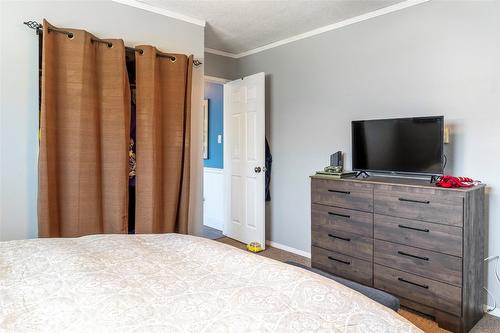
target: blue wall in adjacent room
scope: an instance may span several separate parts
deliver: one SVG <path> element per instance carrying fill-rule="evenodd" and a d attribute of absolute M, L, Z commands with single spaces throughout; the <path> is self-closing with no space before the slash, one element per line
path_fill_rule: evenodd
<path fill-rule="evenodd" d="M 208 101 L 208 120 L 209 118 L 208 127 L 208 159 L 204 160 L 204 167 L 216 168 L 223 169 L 223 143 L 219 144 L 217 140 L 218 135 L 223 136 L 223 84 L 209 82 L 205 82 L 205 88 L 204 86 L 205 97 Z M 222 143 L 224 139 L 222 138 Z"/>

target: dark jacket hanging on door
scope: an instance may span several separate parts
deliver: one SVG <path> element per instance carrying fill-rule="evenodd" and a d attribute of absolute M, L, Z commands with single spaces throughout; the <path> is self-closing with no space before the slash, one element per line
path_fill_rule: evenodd
<path fill-rule="evenodd" d="M 266 167 L 265 176 L 265 201 L 271 201 L 270 189 L 271 173 L 272 161 L 272 157 L 267 139 L 266 137 L 265 142 L 265 169 Z"/>

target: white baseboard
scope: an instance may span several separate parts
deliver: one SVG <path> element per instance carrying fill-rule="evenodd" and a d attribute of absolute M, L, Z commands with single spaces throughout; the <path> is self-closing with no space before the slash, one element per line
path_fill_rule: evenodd
<path fill-rule="evenodd" d="M 497 308 L 494 310 L 490 312 L 486 312 L 486 310 L 488 306 L 486 305 L 484 305 L 484 309 L 485 313 L 498 317 L 500 317 L 500 309 L 498 308 Z"/>
<path fill-rule="evenodd" d="M 308 258 L 311 258 L 311 253 L 297 249 L 278 243 L 268 240 L 266 240 L 266 245 L 292 253 Z"/>

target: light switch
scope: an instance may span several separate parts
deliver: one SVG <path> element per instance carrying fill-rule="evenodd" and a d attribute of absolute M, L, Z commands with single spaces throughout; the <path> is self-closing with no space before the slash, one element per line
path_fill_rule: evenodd
<path fill-rule="evenodd" d="M 443 138 L 444 144 L 449 144 L 450 142 L 450 131 L 449 127 L 445 127 L 444 129 Z"/>
<path fill-rule="evenodd" d="M 222 142 L 222 135 L 218 135 L 217 140 L 218 144 L 221 144 Z"/>

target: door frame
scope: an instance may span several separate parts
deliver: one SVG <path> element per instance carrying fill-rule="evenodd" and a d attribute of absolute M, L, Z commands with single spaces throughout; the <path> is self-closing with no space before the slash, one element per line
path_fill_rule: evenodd
<path fill-rule="evenodd" d="M 203 80 L 204 83 L 207 82 L 222 84 L 223 85 L 228 82 L 231 82 L 231 80 L 218 77 L 204 75 Z M 203 193 L 205 193 L 204 189 L 205 183 L 205 168 L 203 165 L 202 178 L 202 211 L 203 219 L 202 225 L 205 226 L 205 222 L 204 209 L 205 199 Z M 225 168 L 222 168 L 221 171 L 223 178 L 223 187 L 222 185 L 223 191 L 223 211 L 225 212 L 226 203 L 225 200 L 225 189 L 226 191 L 225 184 Z M 225 223 L 225 213 L 222 218 L 222 229 L 220 230 L 222 233 Z M 223 148 L 223 152 L 224 150 L 225 140 L 224 136 L 222 142 Z M 225 113 L 225 109 L 223 109 L 223 120 L 226 115 Z M 212 168 L 207 168 L 210 169 Z"/>
<path fill-rule="evenodd" d="M 233 81 L 231 80 L 222 78 L 211 76 L 204 75 L 204 82 L 209 82 L 223 84 Z"/>

